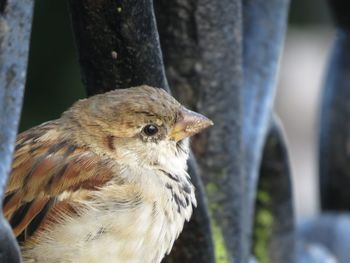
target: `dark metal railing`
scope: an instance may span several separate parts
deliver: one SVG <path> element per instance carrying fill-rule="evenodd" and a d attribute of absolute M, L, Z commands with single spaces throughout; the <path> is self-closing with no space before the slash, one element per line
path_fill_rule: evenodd
<path fill-rule="evenodd" d="M 215 125 L 205 133 L 193 139 L 192 146 L 193 153 L 189 162 L 189 172 L 197 190 L 198 207 L 195 211 L 190 223 L 186 224 L 170 255 L 163 262 L 236 262 L 246 263 L 254 257 L 261 262 L 297 262 L 291 179 L 287 149 L 280 125 L 272 110 L 276 88 L 277 69 L 286 30 L 289 0 L 223 0 L 219 1 L 199 0 L 126 0 L 68 0 L 83 80 L 88 96 L 114 89 L 146 84 L 170 91 L 184 104 L 204 114 L 213 120 Z M 339 25 L 337 41 L 326 84 L 321 122 L 320 161 L 322 203 L 323 209 L 348 210 L 349 162 L 350 107 L 348 101 L 350 94 L 346 86 L 349 81 L 349 55 L 345 52 L 349 44 L 349 17 L 337 0 L 332 5 Z M 0 0 L 0 198 L 9 172 L 22 101 L 32 19 L 33 0 Z M 18 249 L 7 223 L 0 212 L 0 262 L 20 262 Z"/>
<path fill-rule="evenodd" d="M 329 1 L 337 24 L 336 38 L 331 57 L 324 89 L 321 113 L 320 128 L 320 139 L 319 143 L 320 147 L 319 169 L 320 173 L 321 205 L 324 210 L 341 211 L 350 211 L 350 191 L 347 190 L 350 183 L 350 87 L 349 89 L 350 77 L 349 71 L 350 65 L 350 55 L 349 51 L 350 45 L 350 9 L 349 4 L 345 1 L 335 0 L 337 1 Z"/>
<path fill-rule="evenodd" d="M 10 172 L 12 159 L 22 104 L 22 99 L 24 92 L 24 85 L 26 78 L 27 63 L 33 12 L 33 1 L 29 0 L 23 0 L 19 1 L 13 0 L 1 0 L 0 3 L 0 200 L 4 196 L 3 192 L 6 185 L 8 173 Z M 5 262 L 14 263 L 20 261 L 19 250 L 11 229 L 7 221 L 3 216 L 1 208 L 0 213 L 0 262 Z"/>

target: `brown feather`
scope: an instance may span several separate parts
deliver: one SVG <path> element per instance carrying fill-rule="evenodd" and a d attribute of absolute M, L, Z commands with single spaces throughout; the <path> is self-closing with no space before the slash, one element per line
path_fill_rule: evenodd
<path fill-rule="evenodd" d="M 13 233 L 14 231 L 15 236 L 17 236 L 23 232 L 28 226 L 32 221 L 40 212 L 44 207 L 48 201 L 49 199 L 48 197 L 44 197 L 46 198 L 38 199 L 32 203 L 30 208 L 26 213 L 24 217 L 20 222 L 18 225 L 13 228 Z"/>
<path fill-rule="evenodd" d="M 21 206 L 23 197 L 23 194 L 19 192 L 16 192 L 9 200 L 9 201 L 5 203 L 3 208 L 4 214 L 7 219 L 11 218 L 12 214 Z"/>
<path fill-rule="evenodd" d="M 86 146 L 78 146 L 65 138 L 60 130 L 60 125 L 59 121 L 52 121 L 33 128 L 19 135 L 17 139 L 12 170 L 7 189 L 6 190 L 6 201 L 3 206 L 5 217 L 11 221 L 15 215 L 16 225 L 12 225 L 15 236 L 19 237 L 25 231 L 25 240 L 31 237 L 26 235 L 27 229 L 31 223 L 40 217 L 41 222 L 36 222 L 40 227 L 41 231 L 44 227 L 54 222 L 55 215 L 62 214 L 69 214 L 74 212 L 73 205 L 76 201 L 68 196 L 77 196 L 72 193 L 78 192 L 83 189 L 91 191 L 95 191 L 109 181 L 113 175 L 112 169 L 107 164 L 107 157 L 102 157 L 94 153 Z M 73 195 L 66 195 L 65 199 L 58 201 L 61 194 L 71 192 Z M 51 203 L 48 208 L 48 203 L 53 197 L 57 200 Z M 85 192 L 83 196 L 89 197 Z M 16 218 L 21 215 L 20 219 Z M 46 207 L 45 211 L 42 209 Z"/>

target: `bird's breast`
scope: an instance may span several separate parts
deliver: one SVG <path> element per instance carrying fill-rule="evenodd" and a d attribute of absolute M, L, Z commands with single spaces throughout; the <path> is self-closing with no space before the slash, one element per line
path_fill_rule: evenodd
<path fill-rule="evenodd" d="M 177 211 L 178 207 L 170 192 L 164 196 L 156 199 L 142 196 L 134 197 L 132 202 L 123 201 L 101 200 L 87 203 L 85 208 L 76 218 L 67 218 L 56 224 L 49 230 L 42 233 L 36 245 L 24 247 L 23 252 L 25 262 L 32 262 L 33 258 L 37 262 L 75 262 L 94 263 L 98 262 L 111 263 L 137 263 L 141 262 L 148 263 L 155 263 L 160 262 L 166 252 L 170 251 L 174 241 L 182 229 L 185 218 Z"/>

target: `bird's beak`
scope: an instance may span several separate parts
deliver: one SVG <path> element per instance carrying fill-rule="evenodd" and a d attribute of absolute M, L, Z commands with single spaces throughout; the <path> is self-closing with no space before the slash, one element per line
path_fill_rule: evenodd
<path fill-rule="evenodd" d="M 176 141 L 176 142 L 193 135 L 214 124 L 213 123 L 212 121 L 206 117 L 198 113 L 189 110 L 185 108 L 184 107 L 181 111 L 181 113 L 182 117 L 175 123 L 170 133 L 170 138 Z"/>

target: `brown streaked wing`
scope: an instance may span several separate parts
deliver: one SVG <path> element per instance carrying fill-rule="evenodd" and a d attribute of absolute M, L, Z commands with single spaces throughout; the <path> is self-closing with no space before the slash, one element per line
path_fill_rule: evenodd
<path fill-rule="evenodd" d="M 63 138 L 58 129 L 59 121 L 52 121 L 33 128 L 19 135 L 17 139 L 12 170 L 6 191 L 6 195 L 3 207 L 4 213 L 6 217 L 10 222 L 14 232 L 17 237 L 22 237 L 21 242 L 28 238 L 27 232 L 34 233 L 39 226 L 45 224 L 45 218 L 50 218 L 49 213 L 60 213 L 60 210 L 65 213 L 73 212 L 73 209 L 66 209 L 70 202 L 74 204 L 74 200 L 65 199 L 61 201 L 58 197 L 63 193 L 76 192 L 80 190 L 90 191 L 94 191 L 106 183 L 111 179 L 113 174 L 112 169 L 107 159 L 103 159 L 99 156 L 91 151 L 86 147 L 80 147 L 71 143 L 67 140 Z M 66 195 L 68 198 L 75 195 Z"/>

